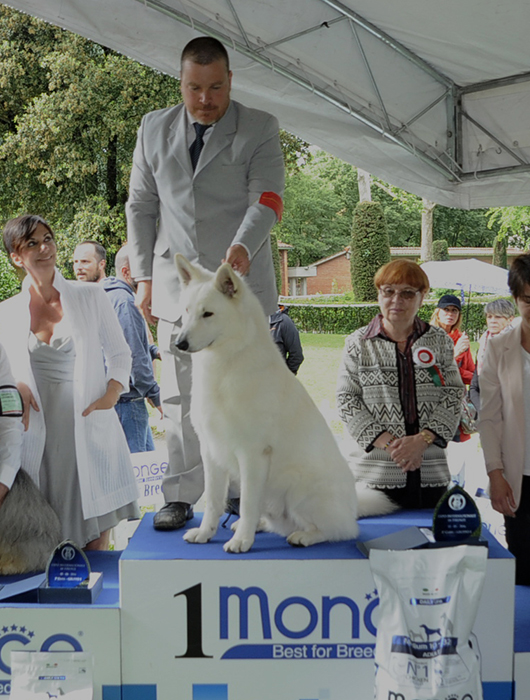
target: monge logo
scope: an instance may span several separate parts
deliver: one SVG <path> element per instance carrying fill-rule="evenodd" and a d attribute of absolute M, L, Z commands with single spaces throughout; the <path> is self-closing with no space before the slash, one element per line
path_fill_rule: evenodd
<path fill-rule="evenodd" d="M 374 659 L 375 642 L 360 643 L 361 631 L 375 638 L 377 631 L 372 618 L 379 603 L 377 590 L 367 593 L 361 605 L 348 596 L 321 596 L 317 601 L 301 596 L 292 596 L 273 603 L 265 590 L 257 586 L 251 586 L 244 589 L 236 586 L 220 586 L 219 591 L 219 640 L 228 644 L 220 659 L 311 659 L 315 660 L 338 659 Z M 198 584 L 175 594 L 176 598 L 184 598 L 186 603 L 187 629 L 186 652 L 175 658 L 213 658 L 203 643 L 203 617 L 202 584 Z M 348 637 L 338 641 L 333 629 L 340 621 L 342 630 L 348 627 Z M 224 640 L 237 640 L 236 645 Z M 210 626 L 207 637 L 212 639 Z"/>
<path fill-rule="evenodd" d="M 68 650 L 75 651 L 83 651 L 82 647 L 77 639 L 68 634 L 62 633 L 53 634 L 45 639 L 39 644 L 35 631 L 29 629 L 23 625 L 12 624 L 0 627 L 0 697 L 8 697 L 10 694 L 10 679 L 1 678 L 2 675 L 7 676 L 11 676 L 11 669 L 9 665 L 10 655 L 11 651 L 40 651 L 42 652 L 53 651 L 52 647 L 57 644 L 62 643 L 59 650 L 64 651 L 64 644 L 67 645 Z"/>

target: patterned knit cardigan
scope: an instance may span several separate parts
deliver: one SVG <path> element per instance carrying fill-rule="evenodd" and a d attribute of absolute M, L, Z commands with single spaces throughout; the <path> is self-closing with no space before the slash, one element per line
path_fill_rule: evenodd
<path fill-rule="evenodd" d="M 406 435 L 403 410 L 400 401 L 397 362 L 397 344 L 379 337 L 364 339 L 367 326 L 356 331 L 347 338 L 339 372 L 337 395 L 339 413 L 350 435 L 365 452 L 359 451 L 352 466 L 358 479 L 372 487 L 387 488 L 400 488 L 406 485 L 406 475 L 391 459 L 385 450 L 374 448 L 372 443 L 382 432 L 387 431 L 398 438 Z M 429 348 L 434 355 L 436 365 L 443 377 L 445 386 L 436 386 L 428 369 L 415 363 L 415 379 L 416 401 L 420 430 L 428 428 L 446 443 L 455 435 L 460 418 L 461 399 L 464 393 L 463 386 L 453 355 L 453 342 L 442 329 L 431 327 L 412 345 L 412 352 L 421 347 Z M 444 449 L 433 443 L 425 452 L 421 469 L 421 486 L 443 486 L 449 484 L 450 478 Z"/>

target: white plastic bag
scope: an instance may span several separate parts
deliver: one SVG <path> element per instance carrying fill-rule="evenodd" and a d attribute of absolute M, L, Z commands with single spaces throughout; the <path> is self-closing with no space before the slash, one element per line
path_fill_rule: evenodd
<path fill-rule="evenodd" d="M 10 700 L 29 700 L 57 698 L 68 700 L 93 700 L 93 658 L 91 653 L 81 652 L 34 652 L 12 651 L 11 656 L 11 667 L 12 675 Z"/>
<path fill-rule="evenodd" d="M 444 548 L 401 551 L 371 550 L 370 563 L 380 599 L 380 612 L 375 655 L 376 667 L 375 700 L 394 698 L 401 700 L 444 700 L 464 697 L 468 700 L 483 700 L 478 646 L 472 630 L 484 582 L 487 560 L 487 548 L 480 546 L 457 546 Z"/>

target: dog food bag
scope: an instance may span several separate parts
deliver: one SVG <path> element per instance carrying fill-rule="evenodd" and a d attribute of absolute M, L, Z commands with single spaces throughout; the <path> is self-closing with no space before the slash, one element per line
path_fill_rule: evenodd
<path fill-rule="evenodd" d="M 68 700 L 93 700 L 93 659 L 92 654 L 84 652 L 30 652 L 12 651 L 11 656 L 11 666 L 12 674 L 10 700 L 29 700 L 57 698 Z"/>
<path fill-rule="evenodd" d="M 444 548 L 397 551 L 371 550 L 370 563 L 380 600 L 380 608 L 375 655 L 375 700 L 394 698 L 401 700 L 446 700 L 450 698 L 465 698 L 469 700 L 483 700 L 478 646 L 472 630 L 484 582 L 487 562 L 487 548 L 480 546 L 456 546 Z"/>

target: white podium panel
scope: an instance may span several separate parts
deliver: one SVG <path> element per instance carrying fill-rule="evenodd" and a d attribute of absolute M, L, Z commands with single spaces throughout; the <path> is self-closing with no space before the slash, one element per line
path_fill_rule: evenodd
<path fill-rule="evenodd" d="M 104 571 L 104 588 L 97 602 L 93 606 L 73 605 L 68 606 L 60 605 L 46 606 L 35 603 L 4 603 L 0 605 L 0 698 L 9 696 L 11 680 L 10 651 L 79 651 L 92 652 L 94 659 L 94 700 L 116 700 L 120 699 L 121 666 L 120 611 L 118 605 L 118 554 L 110 553 L 90 553 L 89 558 L 94 571 Z M 5 577 L 1 582 L 8 583 L 15 577 Z"/>
<path fill-rule="evenodd" d="M 361 700 L 373 697 L 375 636 L 378 623 L 378 599 L 368 561 L 358 551 L 354 542 L 318 545 L 307 549 L 289 547 L 281 537 L 263 533 L 258 535 L 253 550 L 245 555 L 226 555 L 221 543 L 230 537 L 229 530 L 221 530 L 208 545 L 189 545 L 182 540 L 182 532 L 156 533 L 152 530 L 152 517 L 148 513 L 120 561 L 123 654 L 122 659 L 122 679 L 125 698 L 141 698 L 152 700 Z M 492 538 L 485 586 L 475 628 L 480 647 L 485 700 L 512 700 L 513 652 L 514 561 Z M 361 521 L 361 538 L 369 539 L 416 524 L 428 525 L 428 517 L 402 513 L 394 516 Z"/>

